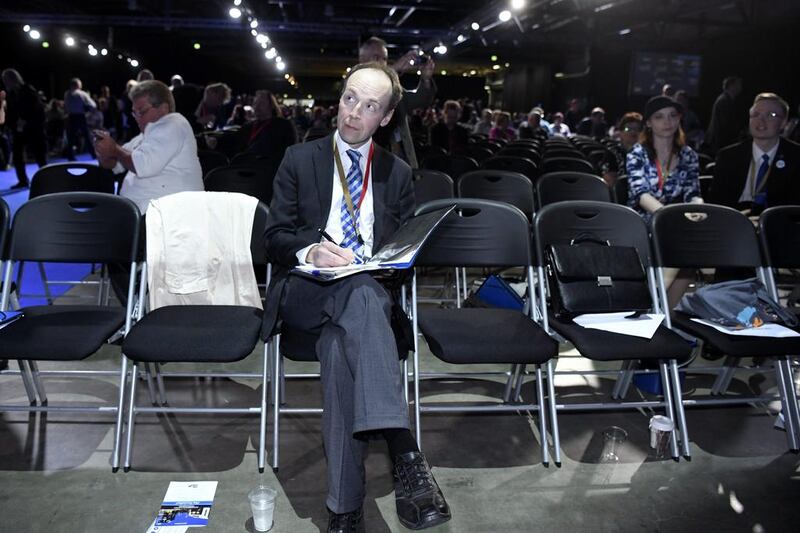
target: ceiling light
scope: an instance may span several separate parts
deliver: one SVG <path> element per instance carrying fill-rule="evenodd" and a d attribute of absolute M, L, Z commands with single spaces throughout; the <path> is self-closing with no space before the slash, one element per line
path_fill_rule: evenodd
<path fill-rule="evenodd" d="M 290 76 L 288 73 L 284 75 L 284 78 L 288 80 L 290 77 Z"/>
<path fill-rule="evenodd" d="M 494 65 L 493 65 L 492 69 L 494 70 L 498 70 L 500 69 L 500 65 L 496 64 Z"/>
<path fill-rule="evenodd" d="M 276 57 L 277 55 L 277 51 L 274 47 L 269 49 L 265 52 L 265 57 L 268 59 L 272 59 Z"/>
<path fill-rule="evenodd" d="M 242 0 L 234 0 L 233 4 L 235 5 L 233 6 L 240 6 L 242 2 Z"/>
<path fill-rule="evenodd" d="M 38 30 L 32 29 L 28 34 L 30 38 L 34 40 L 38 40 L 41 36 L 40 32 Z"/>
<path fill-rule="evenodd" d="M 417 70 L 416 73 L 417 75 L 421 75 L 421 71 L 419 70 Z"/>
<path fill-rule="evenodd" d="M 313 98 L 312 94 L 307 94 L 307 98 L 310 99 L 312 99 Z"/>
<path fill-rule="evenodd" d="M 469 74 L 472 75 L 476 75 L 477 73 L 477 71 L 475 70 L 470 70 Z"/>
<path fill-rule="evenodd" d="M 463 34 L 459 34 L 457 37 L 457 42 L 463 42 L 466 38 Z"/>
<path fill-rule="evenodd" d="M 49 48 L 50 45 L 48 41 L 43 41 L 42 43 L 42 47 L 45 48 Z"/>
<path fill-rule="evenodd" d="M 256 35 L 256 40 L 259 44 L 263 44 L 269 42 L 269 39 L 267 35 L 262 33 L 260 33 Z"/>
<path fill-rule="evenodd" d="M 440 43 L 439 46 L 434 49 L 434 52 L 440 55 L 444 55 L 447 51 L 447 47 L 444 45 Z"/>
<path fill-rule="evenodd" d="M 276 56 L 275 58 L 275 62 L 278 63 L 283 63 L 281 56 Z"/>
<path fill-rule="evenodd" d="M 23 31 L 27 33 L 31 30 L 31 26 L 27 24 L 23 26 Z"/>
<path fill-rule="evenodd" d="M 67 36 L 64 41 L 67 46 L 71 47 L 75 45 L 75 40 L 73 37 L 69 36 Z"/>
<path fill-rule="evenodd" d="M 479 30 L 480 29 L 480 25 L 476 22 L 472 22 L 471 25 L 471 29 L 475 31 Z"/>
<path fill-rule="evenodd" d="M 235 18 L 236 19 L 241 17 L 242 13 L 240 9 L 236 7 L 234 7 L 229 10 L 229 14 L 231 18 Z"/>
<path fill-rule="evenodd" d="M 445 70 L 441 70 L 441 75 L 447 75 L 447 71 Z"/>
<path fill-rule="evenodd" d="M 511 19 L 511 12 L 508 10 L 504 10 L 499 13 L 498 17 L 501 22 L 505 22 Z"/>
<path fill-rule="evenodd" d="M 276 64 L 276 68 L 281 71 L 283 71 L 284 70 L 286 66 L 285 63 L 281 62 L 277 62 Z"/>
<path fill-rule="evenodd" d="M 511 8 L 515 10 L 518 10 L 524 7 L 526 2 L 524 1 L 526 0 L 511 0 Z"/>
<path fill-rule="evenodd" d="M 253 19 L 250 23 L 250 27 L 253 29 L 255 29 L 258 27 L 258 23 L 257 19 Z"/>
<path fill-rule="evenodd" d="M 139 65 L 139 64 L 138 60 L 132 59 L 130 64 L 131 64 L 132 67 L 138 67 Z"/>
<path fill-rule="evenodd" d="M 100 53 L 102 56 L 106 56 L 108 53 L 107 49 L 106 48 L 102 48 L 104 49 L 101 49 Z"/>
<path fill-rule="evenodd" d="M 620 35 L 626 35 L 631 33 L 631 29 L 629 28 L 624 28 L 617 33 Z"/>
<path fill-rule="evenodd" d="M 200 50 L 201 48 L 201 44 L 197 42 L 196 41 L 193 45 L 193 49 L 196 50 Z"/>
<path fill-rule="evenodd" d="M 492 55 L 490 58 L 490 60 L 494 62 L 497 61 L 498 57 L 497 55 Z"/>
<path fill-rule="evenodd" d="M 98 55 L 98 51 L 93 47 L 88 48 L 88 52 L 90 56 L 94 56 Z"/>

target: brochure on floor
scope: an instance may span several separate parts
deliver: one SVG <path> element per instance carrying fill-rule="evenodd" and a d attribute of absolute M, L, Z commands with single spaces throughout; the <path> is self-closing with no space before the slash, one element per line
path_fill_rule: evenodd
<path fill-rule="evenodd" d="M 189 527 L 201 527 L 207 525 L 218 481 L 190 481 L 184 482 L 172 481 L 169 486 L 165 495 L 157 516 L 153 524 L 146 532 L 151 533 L 182 533 Z"/>

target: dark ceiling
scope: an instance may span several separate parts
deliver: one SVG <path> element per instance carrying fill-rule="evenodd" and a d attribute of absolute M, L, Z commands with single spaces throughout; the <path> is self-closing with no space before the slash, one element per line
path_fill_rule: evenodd
<path fill-rule="evenodd" d="M 63 38 L 67 33 L 76 37 L 85 54 L 87 43 L 113 51 L 105 58 L 93 58 L 99 61 L 115 61 L 118 54 L 136 58 L 145 67 L 152 67 L 162 79 L 173 72 L 202 69 L 224 79 L 252 76 L 275 79 L 283 78 L 250 33 L 249 16 L 258 20 L 258 30 L 267 33 L 286 64 L 286 71 L 299 79 L 315 76 L 338 76 L 354 61 L 360 39 L 377 34 L 389 41 L 391 57 L 418 46 L 429 52 L 441 42 L 449 48 L 445 55 L 435 55 L 438 69 L 453 74 L 492 72 L 494 54 L 501 70 L 506 64 L 548 60 L 558 68 L 569 68 L 569 56 L 578 56 L 590 46 L 614 45 L 633 49 L 658 48 L 685 49 L 729 35 L 767 35 L 784 28 L 788 32 L 800 19 L 800 0 L 528 0 L 507 22 L 498 21 L 498 12 L 509 7 L 511 1 L 461 0 L 312 1 L 306 0 L 245 0 L 240 6 L 244 13 L 238 20 L 228 16 L 234 0 L 153 0 L 91 1 L 31 0 L 23 2 L 4 2 L 0 10 L 0 29 L 14 54 L 25 54 L 36 45 L 21 30 L 25 23 L 37 29 L 50 44 L 49 54 L 64 51 Z M 472 21 L 481 25 L 478 31 L 470 29 Z"/>

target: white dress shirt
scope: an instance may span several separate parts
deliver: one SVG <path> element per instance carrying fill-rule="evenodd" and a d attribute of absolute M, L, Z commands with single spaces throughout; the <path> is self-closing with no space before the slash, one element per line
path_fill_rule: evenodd
<path fill-rule="evenodd" d="M 136 173 L 129 171 L 125 178 L 120 195 L 128 198 L 135 202 L 143 214 L 146 210 L 149 201 L 167 195 L 184 191 L 204 191 L 201 169 L 197 153 L 197 144 L 189 122 L 179 113 L 169 113 L 158 120 L 147 124 L 145 130 L 122 147 L 131 153 Z M 123 172 L 124 168 L 119 162 L 114 169 L 115 173 Z"/>
<path fill-rule="evenodd" d="M 744 188 L 738 202 L 752 202 L 753 198 L 752 193 L 756 177 L 759 169 L 762 163 L 762 156 L 766 153 L 769 158 L 770 168 L 774 162 L 775 156 L 777 152 L 780 141 L 778 141 L 769 151 L 765 152 L 758 147 L 754 141 L 752 145 L 752 162 L 754 162 L 754 172 L 749 171 L 751 167 L 748 167 L 748 176 Z"/>
<path fill-rule="evenodd" d="M 370 177 L 365 175 L 367 162 L 372 144 L 372 138 L 356 150 L 362 154 L 359 162 L 364 180 L 368 184 L 357 218 L 358 230 L 364 242 L 363 253 L 364 257 L 371 257 L 374 240 L 373 228 L 375 219 L 373 199 L 372 164 L 370 168 Z M 336 164 L 334 164 L 333 183 L 331 205 L 324 230 L 337 244 L 341 243 L 344 237 L 344 233 L 341 223 L 341 211 L 344 201 L 344 195 Z M 345 176 L 349 173 L 352 162 L 346 151 L 353 148 L 341 139 L 337 130 L 333 135 L 338 148 Z M 296 254 L 299 264 L 307 264 L 306 257 L 309 250 L 314 246 L 313 244 L 299 250 Z"/>

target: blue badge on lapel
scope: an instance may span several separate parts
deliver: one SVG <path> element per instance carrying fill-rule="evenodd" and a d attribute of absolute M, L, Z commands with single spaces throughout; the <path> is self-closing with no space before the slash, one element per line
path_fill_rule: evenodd
<path fill-rule="evenodd" d="M 783 169 L 785 166 L 785 162 L 783 159 L 779 159 L 781 160 L 776 161 L 775 166 L 779 169 Z"/>

